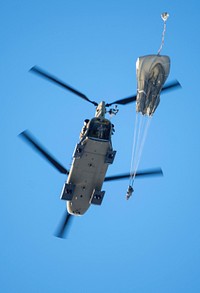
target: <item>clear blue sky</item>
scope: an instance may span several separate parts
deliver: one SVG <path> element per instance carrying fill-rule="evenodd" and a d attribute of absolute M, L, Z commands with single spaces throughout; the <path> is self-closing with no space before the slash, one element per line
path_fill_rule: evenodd
<path fill-rule="evenodd" d="M 0 236 L 0 291 L 6 293 L 44 292 L 95 293 L 103 292 L 128 293 L 171 293 L 200 292 L 200 217 L 199 152 L 200 146 L 199 115 L 200 101 L 198 93 L 200 63 L 199 58 L 199 30 L 200 26 L 199 9 L 199 1 L 143 1 L 115 0 L 90 1 L 65 0 L 49 1 L 44 0 L 26 1 L 8 1 L 1 1 L 0 18 L 1 43 L 0 48 L 1 64 L 0 69 L 1 85 L 0 89 L 1 173 Z M 161 97 L 161 102 L 153 118 L 142 157 L 141 168 L 162 166 L 164 178 L 141 179 L 136 182 L 134 197 L 127 202 L 125 197 L 128 181 L 123 181 L 103 184 L 106 194 L 101 207 L 92 206 L 84 217 L 75 218 L 68 239 L 64 241 L 53 236 L 65 208 L 65 203 L 58 199 L 66 177 L 60 174 L 17 137 L 22 130 L 28 129 L 68 168 L 84 119 L 94 116 L 94 107 L 86 102 L 54 85 L 29 73 L 29 69 L 36 64 L 54 74 L 96 101 L 106 100 L 110 102 L 134 94 L 136 90 L 135 64 L 137 57 L 158 52 L 163 25 L 160 15 L 163 11 L 169 12 L 165 44 L 162 53 L 171 56 L 171 71 L 168 80 L 178 79 L 182 85 L 182 90 L 175 91 Z M 116 130 L 112 143 L 117 151 L 115 163 L 108 169 L 110 175 L 129 171 L 135 118 L 135 104 L 120 108 L 118 115 L 113 120 Z"/>

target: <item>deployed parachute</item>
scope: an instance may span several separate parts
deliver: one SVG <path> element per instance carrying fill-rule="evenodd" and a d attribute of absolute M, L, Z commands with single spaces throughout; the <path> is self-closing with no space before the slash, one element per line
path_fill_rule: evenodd
<path fill-rule="evenodd" d="M 135 127 L 134 131 L 133 144 L 132 156 L 130 172 L 130 180 L 129 185 L 126 196 L 127 200 L 132 195 L 133 191 L 133 185 L 136 174 L 140 161 L 151 120 L 152 117 L 160 101 L 160 94 L 163 86 L 169 74 L 170 68 L 170 58 L 165 55 L 160 55 L 160 53 L 164 44 L 164 39 L 166 28 L 166 22 L 169 16 L 167 12 L 160 14 L 164 22 L 164 27 L 162 35 L 162 42 L 157 54 L 153 54 L 144 56 L 138 58 L 136 64 L 137 87 L 136 110 Z"/>
<path fill-rule="evenodd" d="M 136 63 L 137 85 L 136 112 L 140 112 L 144 115 L 152 116 L 156 109 L 160 101 L 160 93 L 165 82 L 169 74 L 170 68 L 170 58 L 167 56 L 163 56 L 158 54 L 156 55 L 151 55 L 143 56 L 138 58 Z"/>
<path fill-rule="evenodd" d="M 138 58 L 136 63 L 137 85 L 136 112 L 140 112 L 144 115 L 152 116 L 156 109 L 160 101 L 160 93 L 165 82 L 169 74 L 170 68 L 170 59 L 168 56 L 164 56 L 160 55 L 160 53 L 164 44 L 164 40 L 166 29 L 166 22 L 169 16 L 168 12 L 161 13 L 161 17 L 164 23 L 164 27 L 163 29 L 161 45 L 158 51 L 157 55 L 151 55 L 143 56 Z"/>

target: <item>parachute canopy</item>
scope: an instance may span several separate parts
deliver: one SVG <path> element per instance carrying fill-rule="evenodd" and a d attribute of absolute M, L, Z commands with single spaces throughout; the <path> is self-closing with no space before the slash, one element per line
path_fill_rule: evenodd
<path fill-rule="evenodd" d="M 140 112 L 144 115 L 152 116 L 156 109 L 160 101 L 160 93 L 165 82 L 169 74 L 170 68 L 170 59 L 168 56 L 156 55 L 149 55 L 143 56 L 138 58 L 136 63 L 137 87 L 136 112 Z"/>

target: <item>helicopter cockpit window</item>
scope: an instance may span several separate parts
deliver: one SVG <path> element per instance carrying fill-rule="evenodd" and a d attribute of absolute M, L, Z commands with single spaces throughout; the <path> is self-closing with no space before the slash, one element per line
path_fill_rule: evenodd
<path fill-rule="evenodd" d="M 95 118 L 91 120 L 89 127 L 88 133 L 88 137 L 97 139 L 108 140 L 110 139 L 111 128 L 111 124 L 109 120 L 101 120 L 97 118 Z"/>

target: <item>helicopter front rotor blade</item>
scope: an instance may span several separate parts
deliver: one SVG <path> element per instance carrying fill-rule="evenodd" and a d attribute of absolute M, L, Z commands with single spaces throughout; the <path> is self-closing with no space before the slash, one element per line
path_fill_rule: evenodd
<path fill-rule="evenodd" d="M 106 106 L 107 107 L 109 107 L 114 104 L 123 105 L 125 105 L 129 103 L 134 102 L 136 101 L 137 95 L 133 95 L 135 96 L 131 96 L 123 99 L 117 100 L 111 103 L 107 103 Z"/>
<path fill-rule="evenodd" d="M 70 86 L 65 83 L 64 82 L 60 80 L 56 77 L 45 71 L 37 66 L 33 66 L 29 71 L 34 73 L 42 77 L 47 79 L 52 82 L 64 88 L 77 95 L 83 99 L 91 103 L 96 106 L 98 105 L 95 101 L 91 101 L 87 96 Z"/>
<path fill-rule="evenodd" d="M 108 107 L 114 104 L 125 105 L 136 101 L 137 95 L 133 95 L 135 96 L 130 96 L 130 97 L 114 101 L 114 102 L 106 104 L 106 107 Z M 181 88 L 181 84 L 176 80 L 175 80 L 171 82 L 166 84 L 167 85 L 163 87 L 161 93 L 164 93 L 170 90 Z"/>
<path fill-rule="evenodd" d="M 154 168 L 156 169 L 152 169 L 140 171 L 139 170 L 136 174 L 136 178 L 141 177 L 159 176 L 163 176 L 163 173 L 161 168 Z M 131 174 L 129 173 L 125 173 L 123 174 L 122 174 L 106 177 L 104 181 L 106 182 L 108 181 L 112 181 L 126 179 L 131 177 Z"/>
<path fill-rule="evenodd" d="M 69 230 L 70 225 L 71 225 L 72 218 L 73 216 L 67 212 L 67 211 L 66 209 L 60 224 L 58 228 L 54 234 L 54 236 L 58 237 L 59 238 L 64 238 Z"/>
<path fill-rule="evenodd" d="M 28 130 L 26 130 L 19 134 L 19 136 L 31 145 L 35 150 L 39 152 L 40 156 L 41 155 L 50 163 L 60 172 L 63 174 L 69 174 L 69 171 L 58 162 L 47 150 L 45 150 L 43 146 L 34 138 L 33 137 Z"/>

